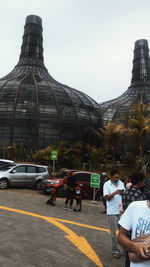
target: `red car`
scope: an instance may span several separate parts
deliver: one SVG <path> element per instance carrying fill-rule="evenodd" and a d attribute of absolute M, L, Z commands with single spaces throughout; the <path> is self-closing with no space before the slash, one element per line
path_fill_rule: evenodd
<path fill-rule="evenodd" d="M 81 185 L 82 183 L 82 189 L 83 197 L 86 198 L 92 198 L 93 194 L 93 187 L 90 187 L 91 175 L 92 174 L 91 172 L 79 171 L 74 171 L 72 170 L 74 177 L 75 177 L 75 181 L 76 185 Z M 62 178 L 48 178 L 44 179 L 43 184 L 43 189 L 45 192 L 49 192 L 49 186 L 52 185 L 56 188 L 57 188 L 57 195 L 60 196 L 65 196 L 66 194 L 66 183 L 67 179 L 65 179 L 66 176 Z"/>
<path fill-rule="evenodd" d="M 49 192 L 49 188 L 52 184 L 57 190 L 58 188 L 57 192 L 57 195 L 64 195 L 65 193 L 65 186 L 64 186 L 66 183 L 65 178 L 67 178 L 67 175 L 69 171 L 72 171 L 74 174 L 74 172 L 78 172 L 78 170 L 65 170 L 65 171 L 60 174 L 60 175 L 56 177 L 52 177 L 50 176 L 44 179 L 42 184 L 42 188 L 45 192 Z"/>

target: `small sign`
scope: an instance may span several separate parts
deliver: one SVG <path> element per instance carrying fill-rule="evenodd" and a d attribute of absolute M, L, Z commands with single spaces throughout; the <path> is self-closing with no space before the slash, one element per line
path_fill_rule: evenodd
<path fill-rule="evenodd" d="M 90 186 L 95 188 L 99 188 L 100 182 L 100 174 L 93 174 L 95 173 L 91 174 Z"/>
<path fill-rule="evenodd" d="M 57 160 L 58 158 L 58 150 L 51 150 L 51 160 Z"/>

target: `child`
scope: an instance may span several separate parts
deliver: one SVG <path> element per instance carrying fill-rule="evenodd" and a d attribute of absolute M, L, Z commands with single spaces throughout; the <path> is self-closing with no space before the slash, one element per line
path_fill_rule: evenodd
<path fill-rule="evenodd" d="M 75 196 L 74 196 L 76 201 L 76 205 L 75 206 L 74 211 L 81 211 L 82 197 L 81 189 L 82 185 L 81 183 L 80 185 L 76 186 L 75 189 Z"/>
<path fill-rule="evenodd" d="M 49 189 L 50 195 L 50 197 L 46 203 L 49 205 L 55 206 L 56 200 L 56 188 L 55 188 L 51 185 Z"/>

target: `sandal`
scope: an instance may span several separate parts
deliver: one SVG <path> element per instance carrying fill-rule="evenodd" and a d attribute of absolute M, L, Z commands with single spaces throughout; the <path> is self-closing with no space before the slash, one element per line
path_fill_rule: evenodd
<path fill-rule="evenodd" d="M 117 259 L 121 257 L 120 256 L 118 253 L 113 253 L 113 257 Z"/>

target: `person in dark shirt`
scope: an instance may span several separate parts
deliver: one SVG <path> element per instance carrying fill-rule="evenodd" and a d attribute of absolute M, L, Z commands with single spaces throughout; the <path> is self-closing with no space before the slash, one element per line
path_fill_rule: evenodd
<path fill-rule="evenodd" d="M 125 191 L 122 196 L 123 210 L 124 211 L 125 211 L 131 202 L 136 201 L 142 200 L 146 200 L 146 196 L 145 195 L 141 190 L 144 186 L 145 177 L 144 174 L 140 173 L 136 172 L 138 173 L 133 173 L 131 176 L 131 184 L 130 188 Z M 126 251 L 126 258 L 125 267 L 130 267 L 130 263 L 128 253 L 128 251 Z M 130 234 L 128 236 L 130 239 Z"/>
<path fill-rule="evenodd" d="M 64 209 L 68 209 L 69 211 L 73 211 L 72 207 L 73 203 L 74 195 L 74 189 L 76 185 L 75 184 L 75 179 L 73 175 L 73 172 L 71 171 L 69 171 L 67 177 L 68 175 L 67 180 L 67 190 L 66 195 L 67 193 L 65 204 Z M 69 202 L 69 208 L 68 208 L 67 204 L 68 205 Z"/>
<path fill-rule="evenodd" d="M 104 208 L 104 212 L 103 210 L 102 213 L 106 213 L 106 201 L 103 196 L 103 187 L 105 182 L 109 180 L 109 178 L 108 178 L 106 173 L 105 172 L 102 172 L 101 176 L 100 174 L 100 184 L 98 189 L 97 187 L 96 194 L 96 200 L 102 200 Z"/>
<path fill-rule="evenodd" d="M 134 201 L 145 200 L 146 198 L 145 194 L 140 190 L 144 187 L 144 184 L 145 178 L 144 174 L 140 173 L 133 173 L 131 176 L 131 184 L 132 184 L 129 189 L 125 189 L 127 190 L 123 193 L 122 198 L 123 206 L 123 210 L 125 211 L 129 204 Z"/>

